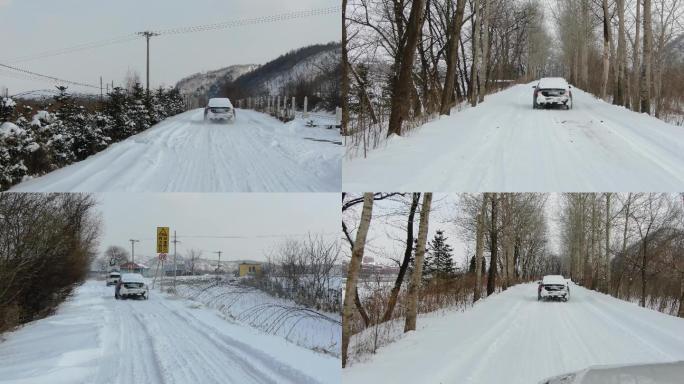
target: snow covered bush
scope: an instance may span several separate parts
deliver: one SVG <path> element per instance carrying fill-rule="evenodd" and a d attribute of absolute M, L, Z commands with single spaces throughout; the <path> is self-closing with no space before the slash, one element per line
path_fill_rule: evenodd
<path fill-rule="evenodd" d="M 51 104 L 35 113 L 29 104 L 18 109 L 16 102 L 9 98 L 0 98 L 0 123 L 3 127 L 0 136 L 0 190 L 4 190 L 21 181 L 25 176 L 38 176 L 84 159 L 105 149 L 110 145 L 148 129 L 153 125 L 169 117 L 185 111 L 185 105 L 183 97 L 178 90 L 161 88 L 148 94 L 140 84 L 135 84 L 130 92 L 120 88 L 115 88 L 104 102 L 92 102 L 74 97 L 65 86 L 57 86 L 59 92 L 54 98 Z"/>

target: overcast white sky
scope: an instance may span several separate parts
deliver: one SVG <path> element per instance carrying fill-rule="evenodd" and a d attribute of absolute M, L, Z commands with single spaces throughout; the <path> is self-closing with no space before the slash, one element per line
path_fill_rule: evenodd
<path fill-rule="evenodd" d="M 340 4 L 339 0 L 125 0 L 108 1 L 77 0 L 0 0 L 0 63 L 12 65 L 14 58 L 122 36 L 141 31 L 200 25 L 280 14 L 294 11 L 335 6 Z M 182 78 L 201 71 L 216 69 L 235 64 L 262 64 L 290 50 L 312 44 L 341 40 L 341 13 L 286 21 L 237 27 L 221 30 L 178 35 L 161 36 L 153 39 L 151 46 L 151 86 L 172 85 Z M 100 75 L 108 82 L 121 83 L 129 68 L 138 71 L 143 81 L 145 72 L 145 41 L 141 39 L 110 46 L 16 64 L 20 67 L 36 72 L 74 81 L 98 84 Z M 0 70 L 0 86 L 9 87 L 10 95 L 29 90 L 53 88 L 50 82 L 15 79 L 4 70 Z"/>
<path fill-rule="evenodd" d="M 299 235 L 309 233 L 325 233 L 328 239 L 340 238 L 340 195 L 335 193 L 313 193 L 291 194 L 265 193 L 195 194 L 163 193 L 159 194 L 105 193 L 95 195 L 103 224 L 103 230 L 100 247 L 102 252 L 108 245 L 121 245 L 130 251 L 130 239 L 140 239 L 141 243 L 136 243 L 136 255 L 151 257 L 156 254 L 156 226 L 167 226 L 177 231 L 178 239 L 183 242 L 178 245 L 178 253 L 194 248 L 204 250 L 202 258 L 217 259 L 213 251 L 223 250 L 221 260 L 265 260 L 264 253 L 272 249 L 289 235 Z M 225 239 L 199 238 L 193 236 L 245 236 L 240 239 Z M 265 235 L 277 237 L 256 237 Z"/>

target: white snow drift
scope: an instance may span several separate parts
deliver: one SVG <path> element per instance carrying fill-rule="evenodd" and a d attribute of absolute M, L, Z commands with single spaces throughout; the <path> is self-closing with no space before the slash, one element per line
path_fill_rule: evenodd
<path fill-rule="evenodd" d="M 463 313 L 457 310 L 421 316 L 418 320 L 418 331 L 407 333 L 401 340 L 382 348 L 365 362 L 355 362 L 343 371 L 343 382 L 348 383 L 429 383 L 528 384 L 568 372 L 583 370 L 596 365 L 621 365 L 679 361 L 684 360 L 684 320 L 640 307 L 578 286 L 572 286 L 572 299 L 567 302 L 537 302 L 537 283 L 516 285 L 501 293 L 485 299 Z"/>
<path fill-rule="evenodd" d="M 356 157 L 344 159 L 343 168 L 343 191 L 413 191 L 418 190 L 480 192 L 495 191 L 527 192 L 618 191 L 627 190 L 671 192 L 684 191 L 684 128 L 674 126 L 644 114 L 639 114 L 604 102 L 583 91 L 573 88 L 573 109 L 568 111 L 559 109 L 537 110 L 532 109 L 533 88 L 531 84 L 522 85 L 488 96 L 483 104 L 427 124 L 405 137 L 391 137 L 385 147 L 370 151 L 367 158 Z"/>
<path fill-rule="evenodd" d="M 196 109 L 169 119 L 102 152 L 80 162 L 18 185 L 11 190 L 26 192 L 331 192 L 340 190 L 342 147 L 334 143 L 340 141 L 339 131 L 332 129 L 306 127 L 303 118 L 284 124 L 267 115 L 249 110 L 238 110 L 235 124 L 204 124 L 202 109 Z"/>
<path fill-rule="evenodd" d="M 4 335 L 7 339 L 0 343 L 0 382 L 8 384 L 137 383 L 161 384 L 186 383 L 220 384 L 227 383 L 340 383 L 340 360 L 293 344 L 280 337 L 267 334 L 222 318 L 220 313 L 189 301 L 168 299 L 152 292 L 149 300 L 115 300 L 113 296 L 114 287 L 106 287 L 104 281 L 89 281 L 77 289 L 75 296 L 59 308 L 57 314 L 27 325 L 17 331 Z"/>

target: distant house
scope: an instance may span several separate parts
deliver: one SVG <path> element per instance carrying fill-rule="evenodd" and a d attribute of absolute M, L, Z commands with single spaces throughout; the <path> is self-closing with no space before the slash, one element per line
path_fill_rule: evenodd
<path fill-rule="evenodd" d="M 239 277 L 248 276 L 260 276 L 262 273 L 262 263 L 243 262 L 239 264 Z"/>
<path fill-rule="evenodd" d="M 150 268 L 145 265 L 131 262 L 127 262 L 121 265 L 120 264 L 119 269 L 121 273 L 138 273 L 144 275 L 142 276 L 147 276 Z"/>

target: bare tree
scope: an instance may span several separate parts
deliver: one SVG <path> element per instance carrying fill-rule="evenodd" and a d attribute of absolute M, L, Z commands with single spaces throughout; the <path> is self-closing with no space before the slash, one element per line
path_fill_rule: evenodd
<path fill-rule="evenodd" d="M 420 215 L 420 220 L 415 259 L 415 268 L 411 275 L 411 279 L 407 296 L 407 314 L 404 328 L 404 332 L 412 331 L 416 329 L 418 293 L 421 287 L 423 264 L 426 247 L 427 236 L 432 198 L 432 193 L 425 193 L 423 199 Z"/>
<path fill-rule="evenodd" d="M 347 362 L 349 342 L 351 337 L 351 325 L 353 314 L 353 301 L 356 296 L 356 287 L 358 279 L 358 275 L 363 257 L 365 247 L 366 239 L 370 225 L 372 215 L 373 203 L 373 193 L 364 193 L 363 202 L 363 207 L 361 215 L 361 221 L 356 233 L 351 259 L 348 267 L 344 301 L 343 306 L 342 348 L 342 368 L 346 366 Z"/>

